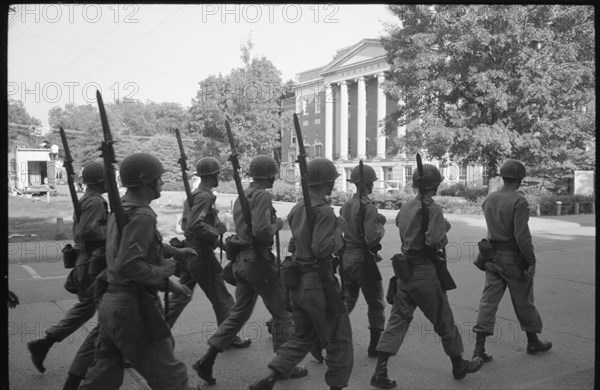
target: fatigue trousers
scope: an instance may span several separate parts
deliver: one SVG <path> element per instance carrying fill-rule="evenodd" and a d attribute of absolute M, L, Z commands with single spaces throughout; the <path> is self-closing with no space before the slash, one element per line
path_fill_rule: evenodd
<path fill-rule="evenodd" d="M 81 289 L 77 295 L 79 302 L 74 305 L 56 325 L 52 326 L 46 330 L 46 335 L 55 342 L 60 342 L 73 333 L 93 317 L 96 311 L 96 304 L 93 299 L 93 295 L 86 290 Z"/>
<path fill-rule="evenodd" d="M 281 343 L 293 336 L 294 328 L 290 312 L 285 309 L 283 287 L 277 275 L 277 270 L 273 260 L 273 255 L 257 258 L 252 249 L 242 251 L 237 257 L 232 266 L 233 273 L 236 280 L 235 303 L 231 308 L 228 316 L 220 325 L 217 330 L 208 340 L 208 344 L 222 352 L 231 344 L 237 334 L 246 323 L 252 314 L 257 299 L 260 295 L 273 320 L 272 334 L 273 338 L 273 350 L 276 352 Z M 267 271 L 269 283 L 265 282 L 265 267 Z M 258 261 L 267 263 L 261 265 Z"/>
<path fill-rule="evenodd" d="M 222 274 L 223 270 L 212 249 L 206 246 L 194 245 L 190 240 L 186 240 L 186 246 L 193 248 L 198 252 L 198 259 L 188 261 L 187 266 L 181 270 L 180 279 L 180 283 L 186 285 L 192 292 L 197 283 L 202 289 L 211 303 L 216 316 L 217 326 L 221 324 L 227 317 L 234 303 L 234 299 L 227 289 Z M 182 294 L 171 293 L 169 296 L 170 303 L 168 319 L 168 323 L 172 327 L 186 306 L 191 301 L 192 297 L 188 297 Z"/>
<path fill-rule="evenodd" d="M 415 266 L 413 276 L 407 280 L 397 280 L 397 289 L 394 302 L 387 325 L 379 340 L 377 347 L 377 352 L 385 352 L 395 356 L 404 340 L 409 326 L 412 321 L 414 312 L 418 306 L 425 316 L 434 325 L 434 330 L 441 338 L 444 352 L 451 357 L 460 355 L 465 351 L 460 333 L 454 322 L 453 315 L 446 294 L 441 288 L 434 265 L 430 263 L 424 263 Z"/>
<path fill-rule="evenodd" d="M 151 388 L 158 390 L 188 390 L 188 376 L 185 364 L 174 357 L 173 351 L 174 341 L 172 336 L 152 343 L 148 340 L 143 330 L 146 325 L 142 322 L 138 306 L 138 300 L 134 294 L 129 292 L 106 292 L 103 297 L 99 310 L 99 335 L 97 339 L 94 365 L 90 367 L 80 389 L 84 390 L 95 389 L 101 390 L 112 389 L 117 389 L 123 384 L 124 364 L 124 359 L 128 360 L 139 373 L 144 377 Z"/>
<path fill-rule="evenodd" d="M 486 263 L 486 277 L 484 289 L 480 302 L 477 323 L 473 328 L 474 332 L 493 335 L 495 326 L 497 309 L 507 287 L 509 290 L 513 307 L 518 320 L 523 331 L 534 333 L 541 333 L 543 327 L 541 317 L 534 304 L 533 287 L 533 278 L 526 277 L 519 262 L 519 255 L 517 251 L 503 250 L 496 250 L 493 261 Z"/>
<path fill-rule="evenodd" d="M 367 280 L 363 261 L 346 261 L 345 258 L 343 262 L 344 282 L 344 302 L 349 314 L 353 310 L 358 299 L 359 293 L 361 290 L 369 308 L 367 313 L 370 329 L 378 329 L 383 330 L 385 326 L 385 306 L 382 280 Z"/>
<path fill-rule="evenodd" d="M 95 355 L 95 346 L 96 340 L 99 335 L 99 330 L 98 326 L 95 326 L 86 338 L 79 348 L 74 358 L 68 371 L 69 374 L 79 377 L 85 377 L 88 369 L 93 364 Z"/>
<path fill-rule="evenodd" d="M 290 290 L 294 322 L 296 329 L 296 337 L 282 344 L 277 351 L 277 356 L 269 363 L 269 367 L 284 378 L 288 378 L 294 367 L 302 361 L 318 338 L 327 352 L 325 360 L 327 367 L 325 378 L 327 385 L 342 388 L 347 387 L 353 366 L 353 355 L 352 332 L 348 313 L 344 312 L 337 318 L 331 319 L 326 317 L 327 309 L 323 286 L 318 272 L 309 272 L 302 275 L 299 286 Z"/>

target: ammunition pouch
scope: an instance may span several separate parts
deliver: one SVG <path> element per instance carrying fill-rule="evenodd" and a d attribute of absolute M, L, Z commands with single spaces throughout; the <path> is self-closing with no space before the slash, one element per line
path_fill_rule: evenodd
<path fill-rule="evenodd" d="M 474 265 L 479 269 L 484 271 L 486 270 L 485 266 L 485 262 L 493 260 L 494 256 L 494 247 L 492 243 L 487 239 L 483 238 L 478 243 L 479 253 L 475 260 Z"/>
<path fill-rule="evenodd" d="M 70 244 L 66 244 L 63 248 L 62 250 L 62 254 L 64 266 L 66 269 L 70 269 L 74 267 L 75 266 L 78 255 L 78 251 Z"/>
<path fill-rule="evenodd" d="M 232 261 L 236 259 L 238 255 L 241 251 L 249 248 L 251 246 L 241 243 L 239 237 L 235 234 L 226 238 L 225 243 L 226 259 Z"/>
<path fill-rule="evenodd" d="M 394 274 L 398 279 L 403 280 L 407 280 L 411 278 L 414 272 L 414 266 L 413 262 L 409 260 L 409 258 L 402 253 L 397 253 L 391 258 L 393 270 L 394 270 Z"/>
<path fill-rule="evenodd" d="M 287 288 L 296 288 L 300 283 L 302 273 L 298 264 L 291 256 L 286 256 L 281 263 L 280 273 L 281 277 L 282 284 Z"/>

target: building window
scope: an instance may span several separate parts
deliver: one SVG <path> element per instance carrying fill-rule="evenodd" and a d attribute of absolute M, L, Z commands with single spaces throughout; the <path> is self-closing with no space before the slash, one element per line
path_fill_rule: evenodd
<path fill-rule="evenodd" d="M 459 169 L 459 181 L 467 182 L 467 164 L 462 164 Z"/>
<path fill-rule="evenodd" d="M 315 157 L 323 157 L 322 152 L 322 144 L 315 144 Z"/>
<path fill-rule="evenodd" d="M 316 92 L 315 93 L 315 97 L 314 101 L 315 107 L 315 113 L 319 113 L 321 112 L 320 101 L 320 94 Z"/>
<path fill-rule="evenodd" d="M 352 139 L 350 138 L 348 138 L 348 156 L 351 156 L 352 150 Z"/>
<path fill-rule="evenodd" d="M 404 166 L 404 183 L 412 183 L 413 167 L 414 166 Z"/>
<path fill-rule="evenodd" d="M 302 102 L 302 109 L 303 115 L 307 115 L 308 113 L 308 108 L 307 110 L 308 104 L 308 102 L 307 97 L 303 97 Z"/>
<path fill-rule="evenodd" d="M 294 151 L 290 151 L 289 153 L 288 151 L 288 162 L 296 162 L 296 158 L 295 153 Z"/>
<path fill-rule="evenodd" d="M 385 181 L 389 181 L 393 180 L 393 168 L 391 167 L 383 167 L 384 175 L 384 179 Z"/>
<path fill-rule="evenodd" d="M 311 157 L 310 152 L 311 148 L 310 145 L 306 145 L 305 148 L 305 150 L 306 156 L 310 158 Z"/>
<path fill-rule="evenodd" d="M 296 137 L 293 133 L 291 136 L 291 145 L 296 145 Z"/>
<path fill-rule="evenodd" d="M 489 185 L 489 168 L 487 164 L 484 164 L 482 168 L 482 184 L 485 185 Z"/>

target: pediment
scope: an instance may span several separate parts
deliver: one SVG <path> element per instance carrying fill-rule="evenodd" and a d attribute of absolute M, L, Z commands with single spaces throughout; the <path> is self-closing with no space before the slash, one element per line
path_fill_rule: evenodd
<path fill-rule="evenodd" d="M 377 58 L 381 58 L 382 56 L 386 56 L 387 52 L 377 39 L 365 39 L 355 45 L 339 55 L 328 65 L 322 70 L 321 75 L 333 72 L 338 69 L 342 69 L 354 65 L 370 61 Z"/>

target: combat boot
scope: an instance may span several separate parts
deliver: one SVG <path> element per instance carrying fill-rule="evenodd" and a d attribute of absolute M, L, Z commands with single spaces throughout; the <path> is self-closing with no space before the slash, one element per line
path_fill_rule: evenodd
<path fill-rule="evenodd" d="M 249 386 L 249 390 L 272 390 L 276 381 L 280 378 L 279 374 L 272 370 L 271 371 L 271 372 L 267 377 L 263 378 Z"/>
<path fill-rule="evenodd" d="M 43 363 L 50 349 L 54 343 L 47 335 L 45 338 L 34 340 L 26 344 L 30 352 L 33 363 L 37 370 L 42 374 L 45 370 Z"/>
<path fill-rule="evenodd" d="M 484 363 L 490 362 L 493 360 L 493 356 L 490 354 L 485 352 L 485 343 L 486 335 L 482 333 L 476 333 L 476 343 L 474 352 L 472 357 L 473 359 L 477 357 L 481 358 Z"/>
<path fill-rule="evenodd" d="M 452 365 L 453 366 L 452 371 L 455 380 L 460 380 L 462 379 L 468 374 L 477 372 L 481 368 L 483 364 L 483 360 L 481 358 L 477 357 L 471 361 L 465 360 L 460 355 L 456 357 L 451 357 Z"/>
<path fill-rule="evenodd" d="M 205 355 L 193 364 L 192 367 L 197 373 L 200 378 L 210 385 L 214 385 L 216 383 L 216 379 L 213 376 L 213 367 L 216 357 L 218 353 L 218 350 L 211 346 Z"/>
<path fill-rule="evenodd" d="M 241 349 L 248 348 L 251 344 L 251 340 L 252 339 L 248 338 L 243 339 L 238 336 L 236 336 L 234 340 L 229 346 L 229 348 Z"/>
<path fill-rule="evenodd" d="M 545 352 L 549 351 L 552 347 L 552 343 L 549 341 L 543 341 L 539 340 L 536 333 L 526 332 L 527 337 L 528 341 L 527 348 L 527 353 L 534 355 L 540 352 Z"/>
<path fill-rule="evenodd" d="M 308 375 L 308 371 L 306 367 L 302 366 L 295 366 L 292 371 L 290 375 L 290 378 L 300 378 Z"/>
<path fill-rule="evenodd" d="M 382 331 L 381 329 L 371 328 L 370 329 L 370 342 L 368 348 L 368 357 L 378 357 L 378 353 L 376 349 L 379 339 L 381 335 Z"/>
<path fill-rule="evenodd" d="M 370 384 L 375 387 L 386 389 L 396 388 L 397 384 L 395 380 L 389 378 L 387 374 L 387 364 L 390 354 L 385 352 L 378 352 L 378 359 L 375 372 L 371 379 Z"/>

